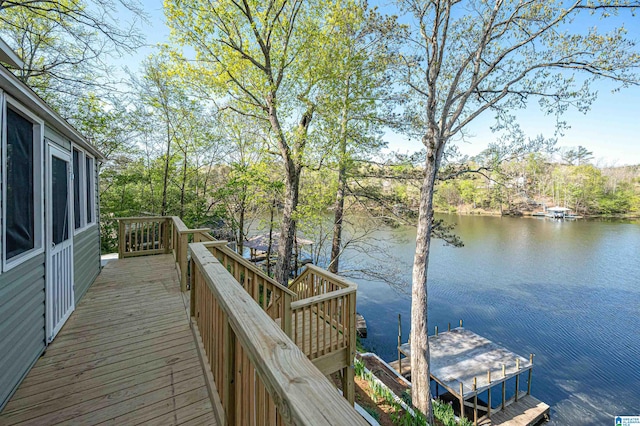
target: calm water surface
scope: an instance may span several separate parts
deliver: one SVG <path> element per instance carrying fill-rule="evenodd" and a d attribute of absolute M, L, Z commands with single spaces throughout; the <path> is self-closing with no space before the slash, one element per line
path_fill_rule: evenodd
<path fill-rule="evenodd" d="M 588 221 L 560 222 L 543 219 L 458 216 L 444 216 L 445 220 L 457 224 L 456 230 L 466 245 L 462 248 L 445 247 L 437 240 L 432 249 L 429 270 L 429 326 L 432 334 L 435 324 L 443 331 L 449 322 L 456 324 L 461 317 L 466 327 L 524 356 L 535 353 L 532 394 L 552 406 L 552 425 L 590 425 L 613 424 L 614 415 L 640 415 L 640 222 L 598 222 Z M 358 311 L 364 315 L 368 324 L 368 337 L 363 343 L 387 361 L 396 360 L 397 315 L 402 313 L 403 341 L 407 341 L 410 325 L 410 290 L 394 291 L 388 284 L 367 280 L 355 280 L 359 282 Z M 379 231 L 376 237 L 389 242 L 401 272 L 397 283 L 409 282 L 416 230 L 408 227 L 390 231 Z"/>

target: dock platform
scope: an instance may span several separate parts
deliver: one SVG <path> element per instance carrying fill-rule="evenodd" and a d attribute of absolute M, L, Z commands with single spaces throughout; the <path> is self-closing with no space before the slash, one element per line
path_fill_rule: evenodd
<path fill-rule="evenodd" d="M 431 379 L 436 383 L 436 395 L 439 387 L 445 388 L 450 398 L 459 402 L 453 405 L 459 413 L 463 412 L 477 425 L 534 425 L 548 418 L 549 406 L 531 396 L 531 385 L 533 362 L 533 355 L 528 359 L 518 355 L 497 344 L 462 327 L 458 327 L 429 337 Z M 390 363 L 391 367 L 410 380 L 411 372 L 410 366 L 411 346 L 409 342 L 398 346 L 399 360 Z M 515 388 L 510 399 L 505 398 L 507 381 L 515 378 Z M 491 390 L 496 387 L 501 387 L 502 400 L 491 402 Z M 526 384 L 526 391 L 522 390 L 521 375 L 525 376 L 522 384 Z"/>

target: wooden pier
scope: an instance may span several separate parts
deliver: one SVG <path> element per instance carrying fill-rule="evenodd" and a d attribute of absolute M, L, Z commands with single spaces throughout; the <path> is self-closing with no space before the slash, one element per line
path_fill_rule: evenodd
<path fill-rule="evenodd" d="M 431 378 L 436 384 L 436 394 L 438 395 L 440 387 L 445 389 L 449 397 L 458 401 L 457 410 L 466 414 L 477 425 L 534 425 L 548 418 L 549 406 L 531 396 L 531 386 L 533 362 L 533 353 L 528 360 L 460 326 L 441 333 L 429 336 L 430 356 L 431 363 L 430 368 Z M 410 365 L 411 347 L 410 342 L 398 345 L 399 359 L 389 364 L 404 377 L 411 377 Z M 512 398 L 506 399 L 507 381 L 515 378 L 515 387 Z M 491 390 L 497 387 L 502 388 L 500 401 L 491 402 Z M 526 391 L 522 390 L 521 375 L 526 379 Z"/>

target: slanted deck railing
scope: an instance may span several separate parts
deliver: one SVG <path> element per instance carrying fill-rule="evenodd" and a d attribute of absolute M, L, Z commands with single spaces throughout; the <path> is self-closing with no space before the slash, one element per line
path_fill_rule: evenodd
<path fill-rule="evenodd" d="M 202 338 L 202 342 L 213 376 L 212 391 L 219 395 L 224 417 L 219 420 L 221 424 L 279 425 L 284 424 L 315 425 L 333 425 L 338 424 L 361 425 L 367 424 L 338 392 L 328 379 L 323 375 L 253 299 L 251 295 L 240 287 L 225 265 L 220 263 L 204 244 L 191 244 L 191 268 L 193 277 L 191 291 L 191 314 Z"/>
<path fill-rule="evenodd" d="M 207 248 L 254 300 L 269 316 L 273 320 L 279 322 L 282 329 L 287 335 L 291 336 L 291 325 L 292 321 L 291 304 L 296 294 L 267 275 L 250 262 L 228 247 L 226 241 L 205 243 Z"/>

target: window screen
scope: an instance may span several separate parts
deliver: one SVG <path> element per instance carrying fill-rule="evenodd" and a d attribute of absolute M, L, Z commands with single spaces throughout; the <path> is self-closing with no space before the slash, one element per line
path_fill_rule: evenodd
<path fill-rule="evenodd" d="M 58 244 L 69 238 L 69 209 L 68 166 L 67 162 L 52 155 L 52 192 L 51 196 L 52 210 L 51 214 L 52 224 L 52 235 L 53 243 Z"/>
<path fill-rule="evenodd" d="M 93 164 L 93 159 L 85 156 L 85 160 L 86 168 L 85 166 L 86 180 L 86 207 L 87 223 L 92 223 L 93 221 Z"/>
<path fill-rule="evenodd" d="M 74 225 L 76 230 L 82 226 L 81 219 L 81 198 L 80 200 L 81 192 L 80 187 L 81 183 L 80 170 L 80 152 L 74 149 L 73 152 L 73 164 L 74 180 L 73 178 L 74 186 Z"/>
<path fill-rule="evenodd" d="M 34 248 L 35 244 L 34 185 L 34 164 L 33 123 L 23 117 L 8 107 L 6 118 L 7 124 L 6 178 L 7 182 L 6 193 L 6 259 L 10 259 Z"/>

